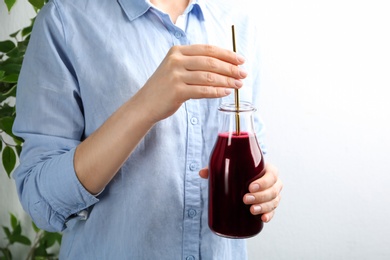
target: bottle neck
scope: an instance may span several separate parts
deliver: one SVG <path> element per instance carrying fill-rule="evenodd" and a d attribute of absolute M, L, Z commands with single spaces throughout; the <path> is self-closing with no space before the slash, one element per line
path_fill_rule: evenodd
<path fill-rule="evenodd" d="M 233 104 L 222 105 L 219 109 L 220 113 L 219 133 L 229 133 L 229 135 L 254 135 L 253 113 L 255 110 L 253 106 L 249 103 L 241 104 L 241 107 L 238 111 Z"/>

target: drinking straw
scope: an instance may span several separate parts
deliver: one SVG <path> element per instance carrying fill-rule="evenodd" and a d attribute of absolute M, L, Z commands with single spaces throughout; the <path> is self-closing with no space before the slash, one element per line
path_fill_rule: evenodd
<path fill-rule="evenodd" d="M 236 134 L 237 136 L 240 135 L 240 125 L 239 108 L 239 94 L 238 89 L 235 89 L 234 93 L 235 95 L 235 106 L 236 114 L 235 118 L 236 122 Z M 236 52 L 236 48 L 235 33 L 235 29 L 233 24 L 232 27 L 232 37 L 233 47 L 233 51 Z"/>

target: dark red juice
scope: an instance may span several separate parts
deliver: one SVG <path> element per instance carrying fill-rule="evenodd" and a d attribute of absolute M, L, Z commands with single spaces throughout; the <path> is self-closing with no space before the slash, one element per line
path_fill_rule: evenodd
<path fill-rule="evenodd" d="M 262 230 L 263 226 L 260 215 L 252 215 L 249 210 L 250 206 L 244 204 L 243 197 L 248 191 L 249 184 L 256 179 L 262 176 L 264 168 L 264 162 L 260 148 L 255 135 L 243 132 L 238 135 L 234 133 L 220 133 L 211 156 L 209 168 L 210 173 L 209 178 L 209 227 L 216 233 L 225 237 L 238 238 L 242 238 L 254 236 Z"/>

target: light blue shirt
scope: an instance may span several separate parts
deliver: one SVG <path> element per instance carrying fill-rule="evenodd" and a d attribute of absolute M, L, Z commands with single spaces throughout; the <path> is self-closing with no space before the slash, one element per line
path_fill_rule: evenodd
<path fill-rule="evenodd" d="M 246 57 L 245 68 L 249 74 L 240 93 L 241 100 L 252 102 L 259 110 L 259 74 L 260 66 L 258 37 L 254 25 L 246 14 L 236 14 L 239 9 L 224 0 L 196 0 L 191 2 L 177 26 L 172 23 L 168 15 L 153 7 L 146 0 L 76 0 L 52 0 L 39 12 L 25 58 L 18 85 L 17 100 L 17 115 L 13 132 L 25 140 L 19 166 L 13 176 L 15 180 L 22 205 L 38 226 L 46 230 L 64 232 L 59 259 L 218 259 L 229 260 L 246 259 L 246 241 L 219 237 L 210 231 L 207 220 L 208 181 L 200 178 L 198 171 L 207 164 L 218 130 L 218 107 L 221 102 L 233 102 L 234 95 L 221 99 L 190 100 L 184 103 L 174 115 L 156 124 L 140 143 L 113 179 L 98 196 L 88 193 L 77 179 L 73 165 L 74 152 L 77 145 L 96 130 L 113 112 L 138 91 L 152 74 L 172 46 L 205 43 L 232 49 L 231 24 L 235 25 L 236 30 L 237 52 Z M 262 130 L 262 125 L 257 112 L 255 119 L 258 135 Z"/>

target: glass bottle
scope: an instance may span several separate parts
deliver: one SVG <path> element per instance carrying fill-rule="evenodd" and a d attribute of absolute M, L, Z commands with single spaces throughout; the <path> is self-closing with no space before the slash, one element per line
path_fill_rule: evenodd
<path fill-rule="evenodd" d="M 251 237 L 259 233 L 263 227 L 263 223 L 261 220 L 261 215 L 253 215 L 250 211 L 250 205 L 244 204 L 243 199 L 244 195 L 249 192 L 249 184 L 253 181 L 261 177 L 264 173 L 264 161 L 262 153 L 254 131 L 253 120 L 253 112 L 256 110 L 252 104 L 248 102 L 240 102 L 238 111 L 235 104 L 222 104 L 219 108 L 220 118 L 218 136 L 212 153 L 211 153 L 209 165 L 209 202 L 208 221 L 210 229 L 218 235 L 231 238 L 246 238 Z"/>

